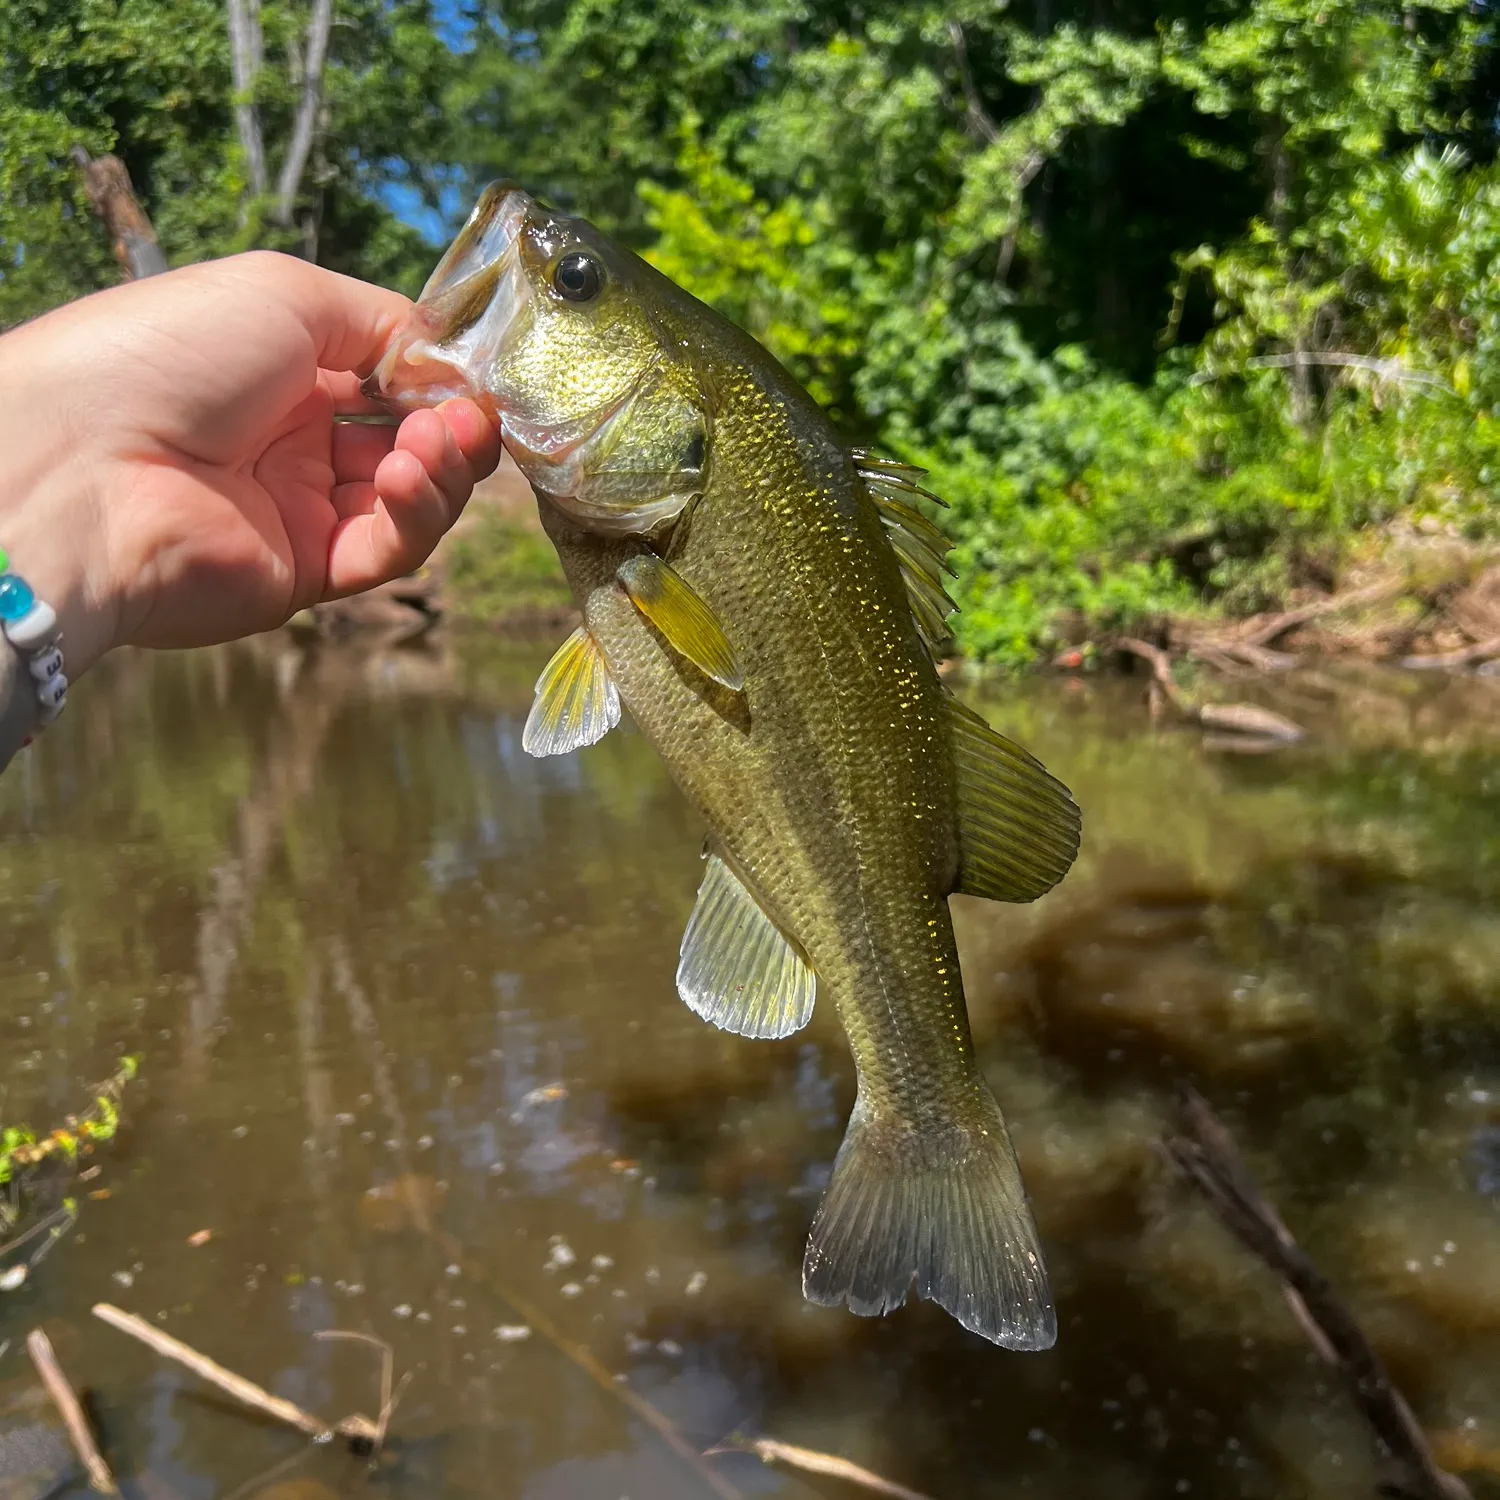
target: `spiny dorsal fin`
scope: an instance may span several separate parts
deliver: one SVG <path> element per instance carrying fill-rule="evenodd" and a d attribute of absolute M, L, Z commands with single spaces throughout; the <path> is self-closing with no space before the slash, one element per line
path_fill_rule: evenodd
<path fill-rule="evenodd" d="M 956 891 L 1000 901 L 1029 902 L 1050 890 L 1069 869 L 1080 847 L 1081 815 L 1067 788 L 1049 774 L 1034 757 L 990 728 L 979 715 L 949 696 L 949 720 L 956 767 L 960 869 Z"/>
<path fill-rule="evenodd" d="M 523 731 L 522 744 L 527 753 L 539 757 L 561 754 L 595 743 L 620 721 L 620 699 L 593 636 L 581 626 L 572 633 L 545 666 L 537 682 L 534 700 Z"/>
<path fill-rule="evenodd" d="M 705 602 L 671 566 L 652 553 L 641 553 L 625 561 L 617 571 L 617 578 L 640 613 L 661 633 L 671 647 L 705 674 L 726 687 L 738 692 L 743 686 L 743 672 L 735 652 L 716 616 Z"/>
<path fill-rule="evenodd" d="M 923 497 L 941 506 L 944 502 L 915 483 L 926 472 L 916 467 L 873 457 L 863 450 L 853 450 L 856 471 L 861 475 L 886 527 L 902 571 L 914 617 L 930 651 L 934 652 L 951 637 L 945 620 L 955 607 L 944 591 L 943 577 L 952 573 L 944 558 L 953 545 L 941 530 L 908 502 L 913 497 Z"/>
<path fill-rule="evenodd" d="M 717 854 L 709 852 L 703 880 L 683 938 L 676 982 L 680 996 L 693 1012 L 719 1028 L 750 1038 L 782 1038 L 801 1029 L 811 1017 L 815 996 L 815 976 L 806 961 L 761 908 L 753 894 Z"/>

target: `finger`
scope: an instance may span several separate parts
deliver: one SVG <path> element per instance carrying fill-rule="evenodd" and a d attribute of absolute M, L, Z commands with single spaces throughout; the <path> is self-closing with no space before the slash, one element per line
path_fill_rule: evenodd
<path fill-rule="evenodd" d="M 317 365 L 328 371 L 354 371 L 364 374 L 372 369 L 389 338 L 404 320 L 412 304 L 405 297 L 287 255 L 258 251 L 230 258 L 221 265 L 244 281 L 253 297 L 271 297 L 293 310 L 314 341 Z"/>
<path fill-rule="evenodd" d="M 450 524 L 450 504 L 431 477 L 411 453 L 397 450 L 380 464 L 374 482 L 344 486 L 349 493 L 337 497 L 336 504 L 344 516 L 331 537 L 327 568 L 327 597 L 338 597 L 370 588 L 415 569 L 427 558 Z"/>
<path fill-rule="evenodd" d="M 473 481 L 478 482 L 493 473 L 499 462 L 502 451 L 500 427 L 475 402 L 463 398 L 446 401 L 437 408 L 467 462 Z"/>
<path fill-rule="evenodd" d="M 335 484 L 343 487 L 352 483 L 372 481 L 381 461 L 392 452 L 396 442 L 396 428 L 335 423 L 332 433 L 331 455 Z"/>

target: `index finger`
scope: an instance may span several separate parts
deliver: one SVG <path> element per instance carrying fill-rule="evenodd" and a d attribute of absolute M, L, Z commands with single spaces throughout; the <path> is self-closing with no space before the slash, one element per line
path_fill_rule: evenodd
<path fill-rule="evenodd" d="M 401 294 L 345 276 L 291 256 L 267 251 L 254 251 L 220 263 L 250 281 L 256 290 L 271 292 L 296 315 L 314 341 L 317 365 L 325 370 L 369 373 L 390 338 L 405 318 L 412 303 Z"/>

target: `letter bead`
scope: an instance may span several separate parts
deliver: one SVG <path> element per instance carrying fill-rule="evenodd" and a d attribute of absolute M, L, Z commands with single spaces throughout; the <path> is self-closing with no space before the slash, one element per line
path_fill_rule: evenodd
<path fill-rule="evenodd" d="M 37 696 L 44 709 L 54 708 L 60 705 L 66 694 L 68 683 L 65 675 L 60 672 L 44 682 L 38 684 Z"/>
<path fill-rule="evenodd" d="M 32 676 L 40 683 L 45 683 L 62 671 L 63 665 L 62 653 L 56 646 L 52 646 L 32 657 L 28 664 Z"/>

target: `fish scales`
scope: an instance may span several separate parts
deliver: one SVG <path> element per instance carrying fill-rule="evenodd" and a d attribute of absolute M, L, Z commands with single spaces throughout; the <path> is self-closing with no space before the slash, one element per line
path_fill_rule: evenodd
<path fill-rule="evenodd" d="M 684 943 L 678 991 L 701 1016 L 750 1036 L 784 1036 L 806 1022 L 814 997 L 834 1003 L 858 1067 L 855 1109 L 808 1243 L 803 1286 L 812 1299 L 875 1314 L 899 1305 L 913 1285 L 985 1337 L 1016 1348 L 1046 1347 L 1056 1322 L 1034 1227 L 1002 1116 L 974 1058 L 947 898 L 957 888 L 1002 899 L 1032 899 L 1056 881 L 1077 849 L 1077 813 L 1061 784 L 953 702 L 938 678 L 903 570 L 875 490 L 906 483 L 897 467 L 851 454 L 812 400 L 759 344 L 591 228 L 504 186 L 489 193 L 444 259 L 368 388 L 399 407 L 464 393 L 489 402 L 530 481 L 584 619 L 543 677 L 526 740 L 533 753 L 556 753 L 601 737 L 626 706 L 710 829 L 709 868 Z"/>

